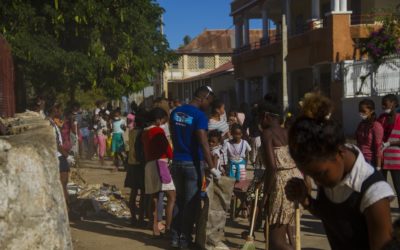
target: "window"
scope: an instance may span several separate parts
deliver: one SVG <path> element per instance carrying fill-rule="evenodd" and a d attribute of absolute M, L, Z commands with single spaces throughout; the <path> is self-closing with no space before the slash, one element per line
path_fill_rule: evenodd
<path fill-rule="evenodd" d="M 199 56 L 198 59 L 198 68 L 200 69 L 204 69 L 205 67 L 205 58 L 203 56 Z"/>
<path fill-rule="evenodd" d="M 173 62 L 172 65 L 173 70 L 174 69 L 178 69 L 179 67 L 179 63 L 177 62 Z"/>

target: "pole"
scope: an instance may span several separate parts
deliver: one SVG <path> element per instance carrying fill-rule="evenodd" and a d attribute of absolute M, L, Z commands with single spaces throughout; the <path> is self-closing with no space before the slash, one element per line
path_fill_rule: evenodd
<path fill-rule="evenodd" d="M 288 108 L 288 92 L 287 67 L 288 45 L 288 35 L 287 18 L 288 8 L 289 8 L 287 0 L 283 0 L 284 4 L 282 15 L 282 96 L 283 94 L 282 99 L 283 103 L 282 107 L 285 112 Z"/>
<path fill-rule="evenodd" d="M 160 97 L 162 97 L 164 90 L 164 69 L 163 67 L 160 71 L 159 75 L 160 79 Z M 164 35 L 163 20 L 163 14 L 161 14 L 160 21 L 160 32 L 162 36 Z M 168 95 L 166 92 L 164 97 L 169 97 L 166 95 Z"/>

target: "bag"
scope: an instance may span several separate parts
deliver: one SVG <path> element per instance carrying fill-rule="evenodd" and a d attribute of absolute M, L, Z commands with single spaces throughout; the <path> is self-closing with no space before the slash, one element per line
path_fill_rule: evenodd
<path fill-rule="evenodd" d="M 162 184 L 167 184 L 171 183 L 172 179 L 169 169 L 168 162 L 164 160 L 158 160 L 156 161 L 160 177 L 160 179 Z"/>

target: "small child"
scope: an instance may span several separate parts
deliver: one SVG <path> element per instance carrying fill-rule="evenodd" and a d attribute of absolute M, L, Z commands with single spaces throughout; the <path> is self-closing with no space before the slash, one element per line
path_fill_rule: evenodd
<path fill-rule="evenodd" d="M 243 135 L 242 128 L 239 124 L 233 124 L 231 130 L 231 135 L 234 138 L 224 145 L 226 148 L 228 154 L 229 164 L 229 177 L 234 178 L 238 182 L 242 180 L 246 180 L 246 169 L 247 161 L 246 159 L 247 153 L 251 151 L 251 148 L 248 142 L 242 139 Z"/>
<path fill-rule="evenodd" d="M 121 159 L 124 164 L 124 158 L 122 154 L 125 150 L 123 136 L 124 131 L 126 128 L 126 124 L 125 120 L 121 119 L 120 115 L 121 115 L 120 111 L 116 110 L 114 114 L 114 118 L 112 122 L 112 132 L 113 130 L 112 139 L 112 153 L 114 154 L 114 158 L 115 170 L 118 171 L 119 165 L 119 160 Z"/>
<path fill-rule="evenodd" d="M 211 130 L 208 135 L 208 140 L 211 152 L 213 162 L 216 167 L 217 165 L 217 169 L 224 175 L 226 171 L 223 167 L 223 158 L 224 156 L 222 144 L 222 135 L 220 131 L 216 130 Z"/>

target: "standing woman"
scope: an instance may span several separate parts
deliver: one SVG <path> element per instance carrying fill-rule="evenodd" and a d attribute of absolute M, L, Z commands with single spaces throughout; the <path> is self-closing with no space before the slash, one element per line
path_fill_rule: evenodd
<path fill-rule="evenodd" d="M 144 154 L 146 163 L 145 170 L 145 193 L 152 196 L 153 220 L 153 236 L 158 239 L 161 235 L 158 223 L 158 206 L 159 192 L 162 191 L 166 193 L 168 199 L 166 209 L 166 231 L 169 232 L 172 222 L 173 208 L 175 204 L 176 196 L 175 186 L 170 173 L 168 163 L 172 158 L 172 149 L 168 141 L 164 131 L 160 126 L 167 122 L 168 114 L 161 108 L 154 108 L 149 115 L 150 126 L 144 129 L 141 139 L 144 147 Z"/>
<path fill-rule="evenodd" d="M 215 100 L 212 104 L 211 114 L 208 125 L 208 131 L 217 130 L 222 134 L 222 139 L 224 140 L 229 138 L 230 136 L 229 130 L 229 126 L 227 122 L 223 117 L 225 113 L 225 107 L 224 103 L 220 100 Z"/>
<path fill-rule="evenodd" d="M 394 189 L 395 189 L 398 198 L 399 206 L 400 208 L 400 114 L 396 113 L 396 109 L 398 108 L 398 100 L 396 96 L 392 94 L 388 94 L 382 98 L 382 108 L 385 112 L 379 117 L 378 121 L 382 124 L 384 131 L 382 151 L 383 153 L 383 173 L 385 178 L 387 178 L 387 173 L 390 171 L 392 177 Z"/>
<path fill-rule="evenodd" d="M 295 207 L 294 203 L 288 200 L 285 193 L 285 187 L 288 181 L 293 178 L 302 178 L 301 172 L 297 169 L 295 164 L 289 153 L 288 140 L 288 134 L 286 129 L 281 127 L 281 117 L 279 108 L 270 104 L 264 103 L 258 107 L 259 122 L 263 130 L 261 136 L 263 153 L 264 157 L 263 161 L 266 168 L 264 178 L 264 191 L 265 197 L 268 197 L 268 206 L 267 210 L 270 229 L 270 249 L 278 250 L 283 249 L 294 249 L 295 244 L 292 231 L 290 225 L 294 223 L 295 219 Z M 289 239 L 289 245 L 287 242 L 287 236 Z"/>
<path fill-rule="evenodd" d="M 383 129 L 381 124 L 376 120 L 375 105 L 372 99 L 365 99 L 359 102 L 359 110 L 360 116 L 362 120 L 359 124 L 356 133 L 356 137 L 357 145 L 363 154 L 366 161 L 379 170 L 381 169 L 382 163 L 382 153 L 381 151 L 383 135 Z"/>

